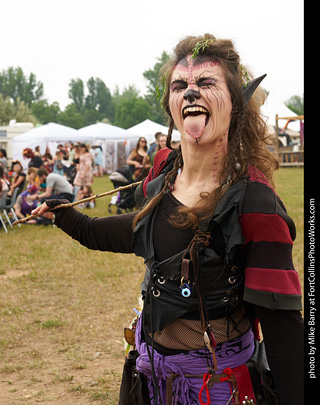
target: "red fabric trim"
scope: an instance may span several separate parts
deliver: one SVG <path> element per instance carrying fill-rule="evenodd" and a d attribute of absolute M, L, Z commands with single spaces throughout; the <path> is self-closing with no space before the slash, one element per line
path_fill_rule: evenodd
<path fill-rule="evenodd" d="M 243 365 L 232 369 L 236 378 L 239 392 L 239 399 L 240 403 L 245 400 L 245 396 L 248 396 L 249 400 L 253 399 L 256 403 L 256 397 L 255 399 L 254 391 L 252 386 L 250 374 L 248 369 L 246 365 Z"/>
<path fill-rule="evenodd" d="M 260 324 L 259 318 L 257 317 L 253 319 L 252 324 L 252 328 L 254 335 L 255 340 L 256 340 L 260 341 L 261 339 L 259 326 Z"/>
<path fill-rule="evenodd" d="M 260 291 L 264 291 L 277 293 L 287 295 L 301 295 L 301 287 L 299 277 L 295 270 L 281 270 L 277 269 L 255 268 L 245 268 L 245 287 Z"/>
<path fill-rule="evenodd" d="M 258 182 L 264 184 L 273 190 L 276 195 L 276 193 L 275 191 L 267 179 L 266 175 L 260 170 L 255 167 L 256 166 L 250 165 L 248 166 L 247 175 L 249 176 L 249 180 L 252 181 Z"/>
<path fill-rule="evenodd" d="M 243 235 L 245 238 L 245 244 L 246 244 L 252 241 L 257 242 L 261 241 L 278 242 L 290 244 L 292 245 L 292 239 L 290 233 L 289 228 L 285 220 L 276 214 L 249 213 L 247 214 L 243 214 L 240 219 Z"/>
<path fill-rule="evenodd" d="M 148 183 L 154 179 L 160 174 L 161 170 L 165 167 L 167 158 L 169 154 L 172 150 L 168 148 L 163 148 L 158 151 L 154 158 L 154 163 L 152 168 L 149 172 L 149 173 L 146 179 L 144 180 L 143 185 L 143 191 L 145 198 L 147 194 L 147 191 L 146 193 Z"/>

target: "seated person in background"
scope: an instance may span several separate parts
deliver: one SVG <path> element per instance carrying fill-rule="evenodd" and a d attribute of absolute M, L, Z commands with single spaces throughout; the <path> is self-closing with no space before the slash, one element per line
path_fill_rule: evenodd
<path fill-rule="evenodd" d="M 39 200 L 43 202 L 47 199 L 66 199 L 71 202 L 74 200 L 73 193 L 73 189 L 71 184 L 67 181 L 65 177 L 58 174 L 53 173 L 49 173 L 45 168 L 40 168 L 37 172 L 39 179 L 41 184 L 46 182 L 46 189 L 44 193 L 35 195 L 34 199 Z"/>
<path fill-rule="evenodd" d="M 40 187 L 40 182 L 39 178 L 37 174 L 38 169 L 34 167 L 29 167 L 31 168 L 28 168 L 26 176 L 27 186 L 34 185 L 39 189 Z"/>
<path fill-rule="evenodd" d="M 7 158 L 7 154 L 5 149 L 1 148 L 0 151 L 0 168 L 1 166 L 4 170 L 4 173 L 7 173 L 7 163 L 8 165 Z"/>
<path fill-rule="evenodd" d="M 77 201 L 90 197 L 94 195 L 91 186 L 81 186 L 77 194 L 76 201 Z M 80 204 L 78 204 L 78 208 L 94 208 L 95 206 L 95 200 L 89 200 L 91 201 L 84 202 Z"/>
<path fill-rule="evenodd" d="M 25 218 L 26 216 L 31 215 L 31 211 L 37 207 L 37 203 L 34 199 L 29 197 L 38 192 L 38 188 L 33 184 L 32 184 L 28 186 L 27 190 L 19 194 L 13 208 L 14 208 L 16 214 L 19 219 Z"/>
<path fill-rule="evenodd" d="M 37 207 L 37 201 L 35 201 L 33 197 L 39 190 L 33 183 L 27 187 L 27 189 L 18 196 L 13 208 L 14 208 L 16 214 L 19 219 L 22 219 L 30 215 L 31 215 L 31 211 Z M 39 224 L 48 225 L 53 222 L 44 217 L 40 216 L 40 217 L 29 220 L 27 224 Z"/>
<path fill-rule="evenodd" d="M 2 166 L 0 164 L 0 199 L 1 197 L 3 192 L 9 190 L 9 185 L 10 185 L 4 176 L 4 170 Z"/>
<path fill-rule="evenodd" d="M 20 161 L 17 160 L 12 162 L 11 171 L 15 173 L 12 179 L 10 189 L 7 195 L 7 196 L 11 198 L 15 189 L 15 188 L 20 187 L 18 188 L 22 191 L 23 190 L 26 178 L 26 174 L 23 171 L 23 167 Z"/>

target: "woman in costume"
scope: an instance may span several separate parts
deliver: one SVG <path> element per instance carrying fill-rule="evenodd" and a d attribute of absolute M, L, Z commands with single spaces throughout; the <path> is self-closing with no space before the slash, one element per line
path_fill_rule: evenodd
<path fill-rule="evenodd" d="M 274 386 L 270 385 L 268 393 L 259 386 L 261 379 L 267 386 L 266 371 L 259 376 L 255 375 L 250 364 L 257 364 L 258 320 L 260 321 L 270 369 L 282 405 L 303 403 L 303 323 L 301 315 L 301 291 L 299 279 L 292 262 L 292 241 L 295 237 L 295 226 L 273 188 L 272 172 L 279 167 L 275 158 L 266 148 L 266 126 L 260 115 L 259 106 L 253 94 L 263 77 L 251 81 L 231 41 L 217 39 L 210 34 L 199 37 L 187 37 L 177 45 L 172 58 L 164 68 L 165 88 L 162 102 L 169 119 L 168 148 L 159 150 L 148 176 L 135 192 L 140 211 L 119 216 L 91 219 L 72 208 L 60 209 L 55 214 L 55 224 L 87 248 L 134 254 L 145 258 L 146 272 L 142 288 L 144 307 L 136 328 L 136 346 L 138 353 L 135 376 L 146 377 L 149 394 L 142 393 L 143 400 L 129 403 L 176 404 L 203 404 L 224 405 L 232 403 L 276 403 Z M 53 218 L 53 212 L 45 212 L 62 201 L 48 201 L 33 212 Z M 173 151 L 169 145 L 174 124 L 181 134 L 181 145 Z M 126 398 L 122 392 L 120 399 L 123 404 Z"/>
<path fill-rule="evenodd" d="M 145 178 L 148 174 L 150 168 L 150 164 L 146 161 L 148 148 L 146 139 L 144 137 L 140 137 L 135 147 L 130 154 L 126 162 L 129 165 L 133 167 L 133 173 L 135 181 L 139 181 Z"/>

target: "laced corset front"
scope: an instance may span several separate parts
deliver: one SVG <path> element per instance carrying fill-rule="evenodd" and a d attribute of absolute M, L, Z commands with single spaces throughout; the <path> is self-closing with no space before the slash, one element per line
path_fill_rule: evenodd
<path fill-rule="evenodd" d="M 176 254 L 187 247 L 194 235 L 193 230 L 187 229 L 179 229 L 173 226 L 169 220 L 170 216 L 175 213 L 181 204 L 175 198 L 170 192 L 161 201 L 154 223 L 154 238 L 155 260 L 162 261 Z M 154 342 L 162 348 L 167 349 L 181 351 L 196 350 L 204 348 L 203 334 L 200 319 L 186 319 L 187 317 L 183 319 L 178 318 L 161 330 L 154 333 Z M 242 335 L 250 328 L 251 324 L 243 305 L 242 305 L 227 317 L 209 320 L 214 332 L 217 343 L 220 344 Z M 224 254 L 224 240 L 220 230 L 218 228 L 213 231 L 210 247 L 215 249 L 216 253 L 223 258 Z M 166 238 L 160 237 L 158 235 L 166 235 Z"/>

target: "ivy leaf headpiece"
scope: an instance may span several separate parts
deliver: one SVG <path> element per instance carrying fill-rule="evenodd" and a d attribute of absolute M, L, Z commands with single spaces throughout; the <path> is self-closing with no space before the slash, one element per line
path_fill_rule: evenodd
<path fill-rule="evenodd" d="M 206 39 L 202 39 L 198 41 L 193 49 L 193 52 L 191 58 L 194 59 L 201 53 L 205 50 L 205 48 L 209 47 L 209 44 L 215 41 L 216 40 L 212 38 L 208 38 Z"/>

